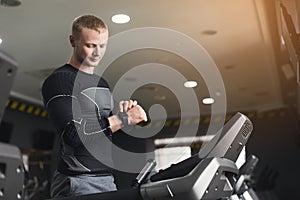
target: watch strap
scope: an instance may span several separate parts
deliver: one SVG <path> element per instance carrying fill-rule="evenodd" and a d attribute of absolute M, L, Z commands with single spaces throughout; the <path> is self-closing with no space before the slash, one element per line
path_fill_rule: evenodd
<path fill-rule="evenodd" d="M 125 112 L 120 112 L 117 114 L 118 118 L 122 121 L 122 126 L 125 127 L 129 126 L 128 121 L 128 114 Z"/>

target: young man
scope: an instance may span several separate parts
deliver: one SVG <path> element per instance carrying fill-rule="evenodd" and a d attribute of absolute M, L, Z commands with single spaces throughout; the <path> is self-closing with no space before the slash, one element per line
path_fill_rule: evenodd
<path fill-rule="evenodd" d="M 61 141 L 61 155 L 57 169 L 53 176 L 51 187 L 51 197 L 73 196 L 86 194 L 103 192 L 116 190 L 112 173 L 112 169 L 108 163 L 112 163 L 110 152 L 110 141 L 112 133 L 116 132 L 124 126 L 133 125 L 143 121 L 147 121 L 146 111 L 133 100 L 121 101 L 117 107 L 117 114 L 113 115 L 114 102 L 111 95 L 109 87 L 105 80 L 94 73 L 94 70 L 104 55 L 106 49 L 108 38 L 108 31 L 106 26 L 98 17 L 91 15 L 84 15 L 75 19 L 72 25 L 72 33 L 69 38 L 73 51 L 69 62 L 55 70 L 45 81 L 42 88 L 42 93 L 45 105 L 48 111 L 49 117 L 58 131 Z"/>

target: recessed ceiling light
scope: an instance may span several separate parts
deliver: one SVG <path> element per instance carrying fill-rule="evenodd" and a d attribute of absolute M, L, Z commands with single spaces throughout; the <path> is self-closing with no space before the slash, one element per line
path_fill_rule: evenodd
<path fill-rule="evenodd" d="M 213 35 L 217 34 L 217 30 L 207 29 L 209 30 L 206 30 L 202 31 L 202 34 L 205 35 Z"/>
<path fill-rule="evenodd" d="M 1 0 L 0 3 L 0 4 L 4 6 L 13 7 L 21 5 L 21 0 Z"/>
<path fill-rule="evenodd" d="M 216 92 L 217 97 L 218 96 L 221 96 L 221 92 Z"/>
<path fill-rule="evenodd" d="M 184 84 L 184 86 L 188 88 L 192 88 L 197 86 L 197 82 L 195 81 L 186 81 Z"/>
<path fill-rule="evenodd" d="M 111 19 L 114 23 L 121 24 L 128 23 L 130 21 L 130 17 L 128 15 L 124 14 L 115 14 L 117 15 L 113 15 Z"/>
<path fill-rule="evenodd" d="M 234 65 L 227 65 L 223 67 L 227 70 L 231 70 L 236 68 L 236 66 Z"/>
<path fill-rule="evenodd" d="M 0 38 L 0 44 L 1 44 L 3 40 Z"/>
<path fill-rule="evenodd" d="M 161 101 L 165 100 L 166 98 L 166 96 L 164 95 L 155 95 L 154 98 L 154 100 Z"/>
<path fill-rule="evenodd" d="M 209 104 L 213 104 L 214 103 L 214 99 L 212 98 L 204 98 L 202 101 L 202 103 L 208 105 Z"/>

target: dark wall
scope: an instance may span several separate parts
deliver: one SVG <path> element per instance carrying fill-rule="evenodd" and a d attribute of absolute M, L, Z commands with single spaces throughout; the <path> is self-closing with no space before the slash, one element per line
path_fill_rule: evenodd
<path fill-rule="evenodd" d="M 25 112 L 21 112 L 7 108 L 6 110 L 2 121 L 9 123 L 12 127 L 12 132 L 11 132 L 9 141 L 10 143 L 15 145 L 22 149 L 32 149 L 35 144 L 33 139 L 39 132 L 43 132 L 47 134 L 46 132 L 50 132 L 55 133 L 55 131 L 52 126 L 47 119 L 48 118 L 43 118 L 36 116 L 32 114 L 28 114 Z M 40 140 L 44 139 L 42 136 Z M 52 140 L 48 140 L 49 143 Z M 5 133 L 0 133 L 1 134 L 7 134 Z"/>
<path fill-rule="evenodd" d="M 300 175 L 300 153 L 299 136 L 300 132 L 294 111 L 287 111 L 281 115 L 265 117 L 266 118 L 257 118 L 253 120 L 254 130 L 248 143 L 247 149 L 249 153 L 255 154 L 259 158 L 259 162 L 257 166 L 257 170 L 255 172 L 256 182 L 257 180 L 256 190 L 261 191 L 271 191 L 275 193 L 279 199 L 297 199 L 300 195 L 299 185 Z"/>

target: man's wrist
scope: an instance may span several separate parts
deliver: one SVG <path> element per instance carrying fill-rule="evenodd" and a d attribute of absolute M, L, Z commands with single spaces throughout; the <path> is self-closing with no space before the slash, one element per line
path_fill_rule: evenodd
<path fill-rule="evenodd" d="M 125 127 L 129 126 L 128 119 L 128 114 L 125 112 L 119 112 L 117 115 L 120 120 L 121 120 L 123 128 L 124 127 Z"/>

